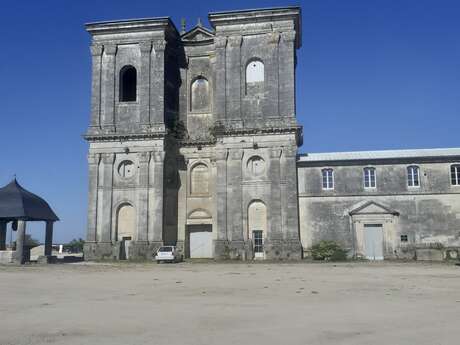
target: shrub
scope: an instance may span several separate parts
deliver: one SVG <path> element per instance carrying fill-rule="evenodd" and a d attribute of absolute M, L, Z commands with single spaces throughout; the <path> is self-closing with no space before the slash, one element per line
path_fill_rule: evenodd
<path fill-rule="evenodd" d="M 347 251 L 344 249 L 337 243 L 333 241 L 329 241 L 323 240 L 316 244 L 311 247 L 311 254 L 314 260 L 328 260 L 335 261 L 346 260 L 347 256 Z"/>

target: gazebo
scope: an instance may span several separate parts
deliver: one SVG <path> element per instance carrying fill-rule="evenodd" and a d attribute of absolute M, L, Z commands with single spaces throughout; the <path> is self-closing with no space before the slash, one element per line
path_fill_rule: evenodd
<path fill-rule="evenodd" d="M 12 254 L 12 262 L 23 264 L 25 260 L 24 250 L 26 230 L 26 223 L 30 221 L 44 221 L 46 224 L 46 231 L 44 255 L 48 263 L 52 253 L 52 248 L 53 226 L 54 222 L 59 220 L 59 219 L 45 200 L 21 187 L 15 177 L 15 179 L 1 189 L 0 187 L 0 251 L 6 251 L 6 240 L 7 224 L 12 221 L 12 230 L 17 231 L 16 242 L 16 249 Z"/>

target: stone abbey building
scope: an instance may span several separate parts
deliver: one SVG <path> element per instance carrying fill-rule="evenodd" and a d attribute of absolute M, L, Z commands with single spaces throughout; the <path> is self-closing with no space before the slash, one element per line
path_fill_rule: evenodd
<path fill-rule="evenodd" d="M 434 245 L 449 249 L 454 257 L 460 244 L 460 149 L 420 150 L 311 154 L 298 154 L 298 148 L 302 143 L 302 126 L 296 121 L 295 88 L 296 51 L 301 45 L 301 13 L 297 7 L 210 13 L 211 30 L 199 25 L 188 31 L 179 32 L 168 17 L 87 24 L 86 28 L 92 37 L 92 100 L 90 125 L 85 137 L 89 144 L 89 207 L 85 256 L 88 260 L 107 258 L 130 259 L 151 258 L 155 250 L 163 244 L 177 245 L 187 258 L 298 259 L 307 254 L 311 245 L 323 239 L 339 241 L 352 255 L 376 259 L 413 256 L 417 248 Z"/>

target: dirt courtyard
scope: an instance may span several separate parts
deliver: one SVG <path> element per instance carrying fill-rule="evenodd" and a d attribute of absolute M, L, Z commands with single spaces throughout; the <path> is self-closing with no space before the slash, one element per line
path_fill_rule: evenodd
<path fill-rule="evenodd" d="M 445 264 L 401 263 L 342 263 L 336 264 L 288 263 L 189 263 L 157 265 L 153 264 L 78 264 L 14 267 L 0 267 L 0 345 L 45 344 L 131 345 L 144 344 L 160 345 L 255 344 L 359 344 L 432 345 L 457 344 L 460 338 L 460 267 Z"/>

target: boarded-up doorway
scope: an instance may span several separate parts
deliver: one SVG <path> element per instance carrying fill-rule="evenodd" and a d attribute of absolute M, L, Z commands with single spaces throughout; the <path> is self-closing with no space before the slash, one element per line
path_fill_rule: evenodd
<path fill-rule="evenodd" d="M 383 253 L 383 228 L 382 224 L 364 224 L 364 233 L 365 241 L 364 246 L 366 258 L 370 260 L 384 260 Z"/>
<path fill-rule="evenodd" d="M 187 228 L 189 247 L 190 258 L 212 258 L 212 243 L 213 245 L 212 236 L 212 224 L 202 224 L 200 225 L 188 225 Z"/>

